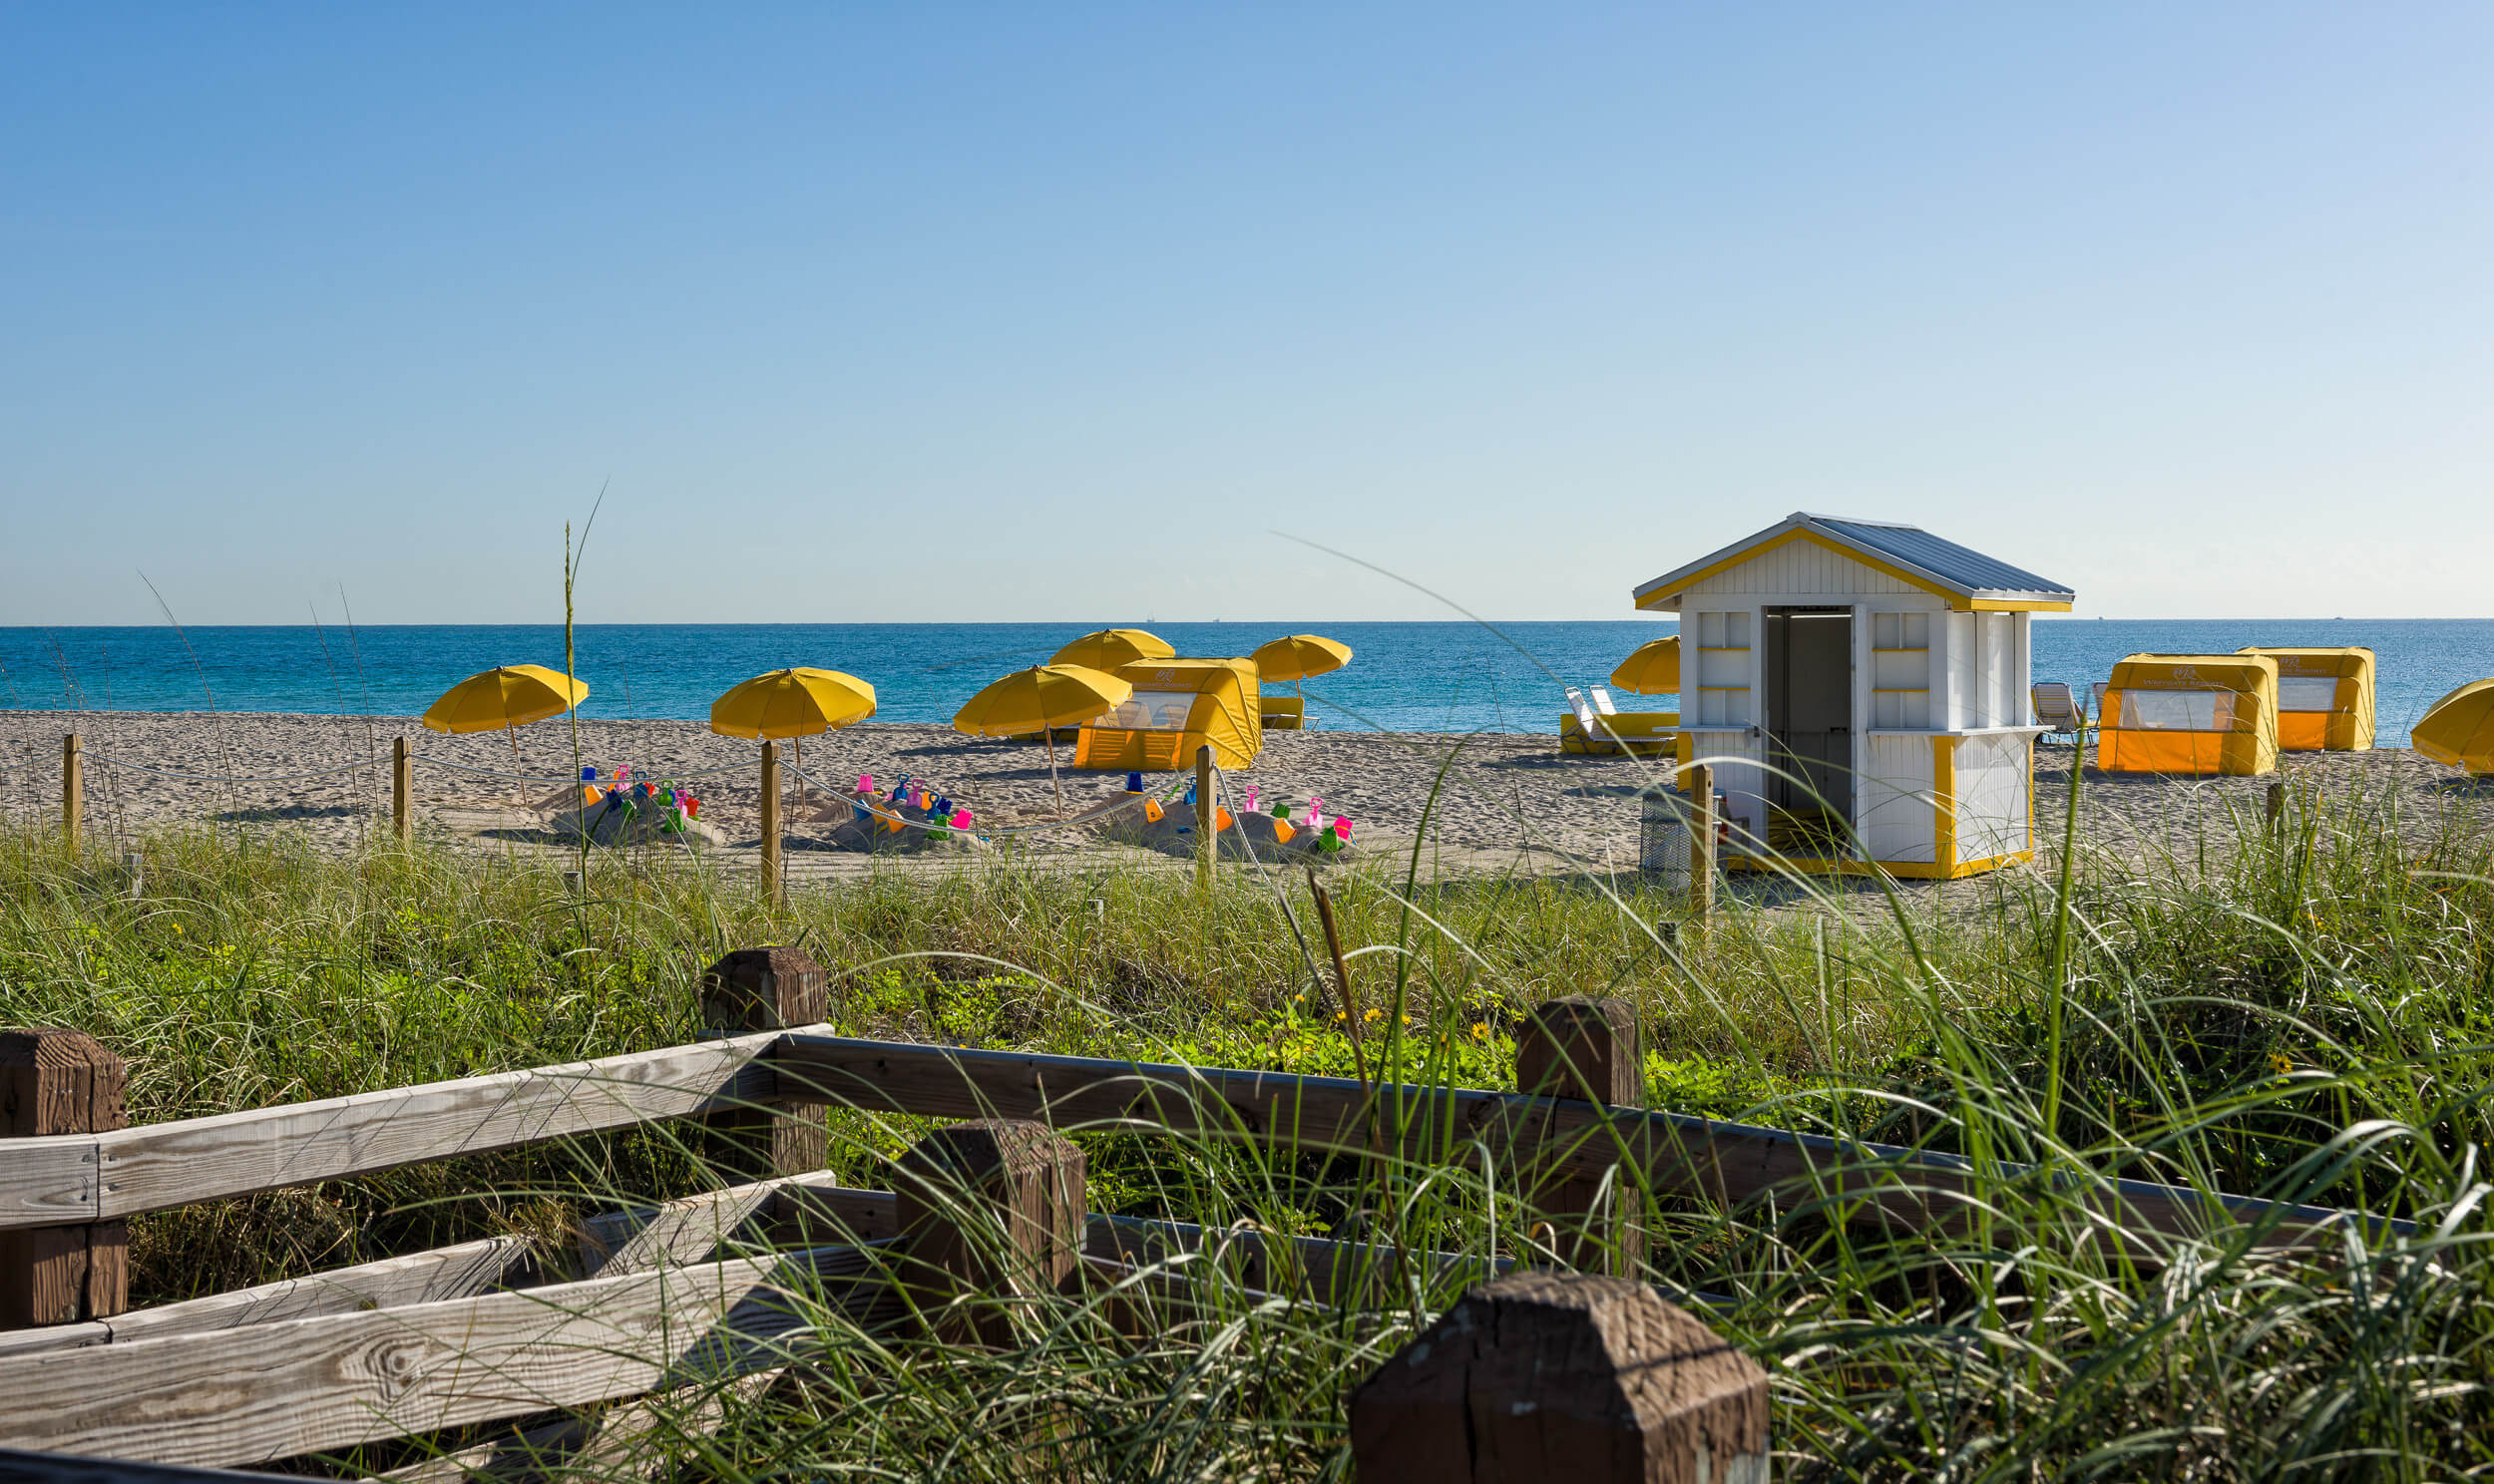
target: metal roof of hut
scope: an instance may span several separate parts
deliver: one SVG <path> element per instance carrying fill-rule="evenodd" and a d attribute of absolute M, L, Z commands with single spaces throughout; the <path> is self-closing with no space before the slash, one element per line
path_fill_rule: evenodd
<path fill-rule="evenodd" d="M 1797 512 L 1781 523 L 1634 588 L 1637 608 L 1677 610 L 1681 591 L 1722 571 L 1792 542 L 1806 540 L 1947 599 L 1950 607 L 1962 610 L 2067 610 L 2076 596 L 2070 587 L 1909 525 Z"/>

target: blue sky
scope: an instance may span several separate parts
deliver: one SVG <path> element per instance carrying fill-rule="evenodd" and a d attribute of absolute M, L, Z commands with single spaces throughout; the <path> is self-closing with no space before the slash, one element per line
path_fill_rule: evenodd
<path fill-rule="evenodd" d="M 297 622 L 344 583 L 361 621 L 523 621 L 559 615 L 562 524 L 610 487 L 581 597 L 590 620 L 1301 619 L 1446 616 L 1421 594 L 1271 533 L 1319 540 L 1506 618 L 1625 616 L 1630 585 L 1800 509 L 1911 520 L 2077 586 L 2083 613 L 2486 616 L 2494 466 L 2494 10 L 2478 5 L 1474 7 L 1237 8 L 0 7 L 0 623 L 152 622 L 143 569 L 186 622 Z"/>

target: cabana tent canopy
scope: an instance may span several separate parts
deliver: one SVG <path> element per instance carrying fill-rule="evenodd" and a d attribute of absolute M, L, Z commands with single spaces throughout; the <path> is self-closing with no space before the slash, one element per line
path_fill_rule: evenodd
<path fill-rule="evenodd" d="M 2098 765 L 2107 771 L 2185 774 L 2262 775 L 2275 770 L 2278 750 L 2278 661 L 2265 655 L 2170 655 L 2135 653 L 2115 665 L 2103 703 L 2098 729 Z"/>
<path fill-rule="evenodd" d="M 1175 658 L 1137 662 L 1121 667 L 1115 674 L 1133 688 L 1123 703 L 1085 723 L 1077 733 L 1075 767 L 1119 771 L 1166 771 L 1192 767 L 1198 747 L 1211 746 L 1218 767 L 1245 768 L 1260 754 L 1262 742 L 1259 672 L 1253 660 L 1234 658 Z"/>
<path fill-rule="evenodd" d="M 2279 665 L 2279 745 L 2282 751 L 2367 751 L 2373 746 L 2375 727 L 2375 654 L 2368 647 L 2279 647 L 2245 646 L 2240 652 L 2247 655 L 2267 655 Z"/>

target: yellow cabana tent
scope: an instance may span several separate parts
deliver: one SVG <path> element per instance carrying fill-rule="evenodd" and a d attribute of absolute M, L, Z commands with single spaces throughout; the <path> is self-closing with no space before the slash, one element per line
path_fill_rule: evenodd
<path fill-rule="evenodd" d="M 2131 655 L 2115 665 L 2102 705 L 2098 733 L 2098 765 L 2106 771 L 2195 774 L 2258 775 L 2275 771 L 2278 750 L 2278 661 L 2265 655 L 2142 654 Z"/>
<path fill-rule="evenodd" d="M 1234 769 L 1249 766 L 1261 752 L 1260 674 L 1253 660 L 1233 658 L 1175 658 L 1126 664 L 1115 675 L 1131 684 L 1132 692 L 1123 703 L 1085 723 L 1077 733 L 1075 767 L 1122 771 L 1169 771 L 1193 766 L 1197 747 L 1211 746 L 1216 765 Z"/>
<path fill-rule="evenodd" d="M 2281 751 L 2367 751 L 2373 746 L 2375 727 L 2375 654 L 2368 647 L 2243 647 L 2241 654 L 2271 656 L 2279 665 L 2279 744 Z"/>
<path fill-rule="evenodd" d="M 1056 651 L 1049 661 L 1050 665 L 1073 665 L 1111 673 L 1122 665 L 1144 660 L 1169 658 L 1175 654 L 1174 648 L 1165 641 L 1145 630 L 1130 628 L 1110 628 L 1082 635 Z"/>
<path fill-rule="evenodd" d="M 2437 700 L 2411 731 L 2411 745 L 2415 751 L 2438 762 L 2467 769 L 2475 775 L 2494 774 L 2494 679 L 2481 679 L 2460 686 Z"/>

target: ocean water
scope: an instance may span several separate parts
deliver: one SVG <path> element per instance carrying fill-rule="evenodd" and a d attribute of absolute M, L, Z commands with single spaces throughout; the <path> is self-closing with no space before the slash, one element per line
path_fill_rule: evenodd
<path fill-rule="evenodd" d="M 416 714 L 453 681 L 500 663 L 563 664 L 560 626 L 410 625 L 318 630 L 309 626 L 193 627 L 180 636 L 171 627 L 0 628 L 0 708 L 175 710 L 240 711 Z M 845 670 L 876 685 L 880 720 L 945 722 L 974 691 L 1004 671 L 1042 661 L 1085 624 L 712 625 L 586 625 L 577 630 L 578 672 L 593 688 L 583 714 L 611 718 L 702 718 L 718 693 L 755 673 L 795 663 Z M 1307 682 L 1310 710 L 1326 727 L 1440 731 L 1554 729 L 1566 684 L 1598 683 L 1635 644 L 1675 630 L 1667 620 L 1477 624 L 1451 622 L 1157 624 L 1152 629 L 1187 654 L 1241 654 L 1286 631 L 1318 631 L 1353 645 L 1357 658 L 1345 670 Z M 2380 742 L 2395 746 L 2434 699 L 2460 683 L 2494 674 L 2494 620 L 2039 620 L 2033 627 L 2034 676 L 2082 685 L 2102 678 L 2128 652 L 2225 652 L 2244 644 L 2367 644 L 2378 652 Z"/>

